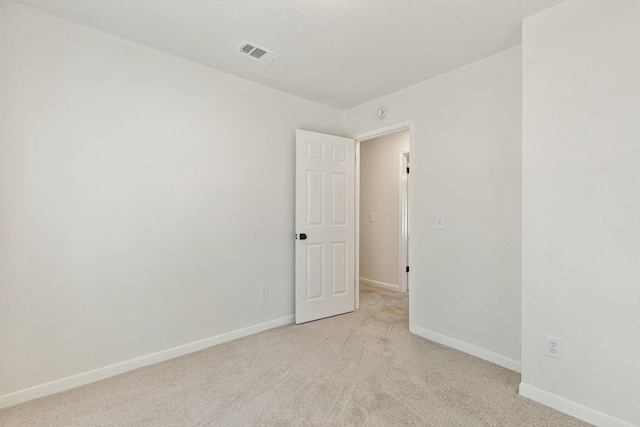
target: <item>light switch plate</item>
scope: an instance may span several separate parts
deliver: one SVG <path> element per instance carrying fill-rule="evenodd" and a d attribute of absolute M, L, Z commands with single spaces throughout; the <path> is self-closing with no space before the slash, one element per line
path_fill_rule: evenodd
<path fill-rule="evenodd" d="M 368 216 L 369 223 L 370 222 L 374 222 L 374 215 L 373 213 L 369 213 Z"/>
<path fill-rule="evenodd" d="M 437 216 L 436 217 L 436 226 L 435 228 L 439 230 L 444 230 L 445 228 L 444 216 L 443 215 L 439 215 Z"/>

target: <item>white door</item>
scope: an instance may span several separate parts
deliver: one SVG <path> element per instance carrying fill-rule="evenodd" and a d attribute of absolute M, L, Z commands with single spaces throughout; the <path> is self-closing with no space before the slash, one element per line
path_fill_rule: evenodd
<path fill-rule="evenodd" d="M 295 270 L 295 323 L 302 323 L 353 311 L 355 303 L 355 247 L 355 143 L 353 139 L 297 130 L 296 135 L 296 182 L 295 221 L 296 225 Z"/>

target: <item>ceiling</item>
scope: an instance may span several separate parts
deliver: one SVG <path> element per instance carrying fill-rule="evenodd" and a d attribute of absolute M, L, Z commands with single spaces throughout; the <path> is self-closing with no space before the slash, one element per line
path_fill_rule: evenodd
<path fill-rule="evenodd" d="M 343 110 L 390 93 L 521 43 L 521 23 L 523 18 L 560 3 L 565 0 L 231 0 L 17 0 L 17 2 L 65 19 L 295 95 Z M 276 61 L 266 64 L 236 52 L 236 48 L 246 39 L 282 55 Z"/>

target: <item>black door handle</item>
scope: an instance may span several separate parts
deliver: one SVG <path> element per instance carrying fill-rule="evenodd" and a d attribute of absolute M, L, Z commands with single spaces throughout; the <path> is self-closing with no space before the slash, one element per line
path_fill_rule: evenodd
<path fill-rule="evenodd" d="M 304 233 L 300 233 L 300 240 L 305 240 L 307 239 L 307 235 Z"/>

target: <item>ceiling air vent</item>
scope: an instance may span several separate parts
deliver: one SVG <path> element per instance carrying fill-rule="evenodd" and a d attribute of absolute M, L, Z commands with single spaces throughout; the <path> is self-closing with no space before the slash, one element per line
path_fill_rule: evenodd
<path fill-rule="evenodd" d="M 274 52 L 270 51 L 251 42 L 245 41 L 238 47 L 237 51 L 241 53 L 249 56 L 262 62 L 269 63 L 277 59 L 280 55 Z"/>

